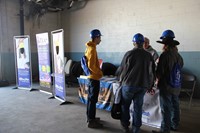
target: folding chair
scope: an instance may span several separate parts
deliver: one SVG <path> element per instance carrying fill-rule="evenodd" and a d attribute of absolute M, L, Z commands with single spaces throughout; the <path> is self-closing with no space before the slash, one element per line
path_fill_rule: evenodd
<path fill-rule="evenodd" d="M 67 74 L 67 77 L 70 73 L 70 71 L 72 64 L 72 60 L 70 58 L 67 62 L 66 60 L 66 64 L 64 69 L 65 73 L 66 76 Z"/>
<path fill-rule="evenodd" d="M 185 72 L 182 76 L 182 85 L 181 92 L 186 94 L 189 98 L 189 109 L 191 106 L 192 100 L 195 87 L 196 83 L 196 76 L 191 74 L 186 74 Z"/>
<path fill-rule="evenodd" d="M 64 69 L 65 73 L 65 80 L 67 81 L 65 81 L 68 87 L 72 84 L 68 81 L 71 73 L 72 61 L 73 60 L 69 59 L 66 64 Z"/>

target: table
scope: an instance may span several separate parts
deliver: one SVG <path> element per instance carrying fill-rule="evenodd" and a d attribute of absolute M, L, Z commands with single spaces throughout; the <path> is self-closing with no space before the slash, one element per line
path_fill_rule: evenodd
<path fill-rule="evenodd" d="M 113 98 L 113 83 L 117 82 L 117 79 L 114 77 L 103 77 L 102 79 L 101 77 L 100 84 L 100 89 L 98 99 L 98 101 L 96 105 L 97 108 L 102 109 L 109 111 L 111 111 L 112 104 Z M 79 95 L 79 98 L 82 103 L 87 104 L 88 88 L 88 81 L 86 77 L 87 76 L 81 76 L 78 78 L 79 86 L 80 86 L 78 91 Z"/>
<path fill-rule="evenodd" d="M 143 106 L 142 119 L 142 123 L 149 126 L 153 127 L 160 128 L 161 124 L 161 120 L 162 118 L 160 105 L 159 96 L 159 91 L 155 86 L 154 88 L 155 92 L 153 93 L 145 93 Z M 119 85 L 117 80 L 113 77 L 103 77 L 100 81 L 100 93 L 99 91 L 98 101 L 96 105 L 97 108 L 102 109 L 109 111 L 111 111 L 112 103 L 113 99 L 114 101 L 114 96 L 117 86 Z M 82 103 L 87 104 L 87 99 L 88 94 L 87 90 L 88 90 L 87 84 L 88 86 L 88 81 L 86 77 L 85 76 L 81 76 L 83 77 L 78 78 L 79 86 L 80 86 L 79 91 L 79 98 Z M 130 108 L 130 112 L 133 112 L 132 108 L 131 110 Z M 133 106 L 133 104 L 130 105 Z"/>

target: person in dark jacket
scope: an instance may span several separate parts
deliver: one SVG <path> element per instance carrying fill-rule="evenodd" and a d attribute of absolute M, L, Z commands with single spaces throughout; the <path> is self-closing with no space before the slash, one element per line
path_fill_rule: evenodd
<path fill-rule="evenodd" d="M 122 115 L 120 120 L 122 128 L 123 128 L 124 132 L 128 133 L 130 130 L 129 131 L 130 119 L 130 112 L 129 110 L 132 100 L 134 105 L 132 116 L 132 132 L 134 133 L 138 133 L 142 124 L 142 119 L 141 121 L 142 116 L 142 112 L 143 98 L 146 91 L 148 89 L 154 84 L 149 82 L 151 82 L 150 75 L 151 72 L 155 73 L 155 65 L 154 60 L 151 54 L 145 50 L 143 48 L 144 41 L 144 37 L 142 34 L 138 33 L 133 36 L 133 40 L 134 48 L 126 53 L 123 58 L 120 67 L 120 72 L 119 77 L 120 83 L 122 86 L 122 104 L 121 108 L 122 110 Z"/>
<path fill-rule="evenodd" d="M 157 79 L 158 81 L 158 85 L 157 85 L 160 92 L 160 103 L 162 116 L 161 129 L 160 131 L 151 131 L 154 133 L 170 133 L 170 129 L 173 130 L 177 130 L 180 120 L 179 103 L 179 99 L 180 87 L 172 87 L 169 83 L 169 77 L 173 67 L 177 62 L 179 64 L 182 69 L 183 65 L 183 60 L 181 56 L 178 52 L 177 45 L 179 45 L 179 41 L 174 40 L 175 36 L 173 31 L 171 30 L 165 30 L 160 38 L 163 41 L 156 41 L 159 43 L 163 44 L 163 51 L 161 55 L 160 56 L 156 72 Z"/>

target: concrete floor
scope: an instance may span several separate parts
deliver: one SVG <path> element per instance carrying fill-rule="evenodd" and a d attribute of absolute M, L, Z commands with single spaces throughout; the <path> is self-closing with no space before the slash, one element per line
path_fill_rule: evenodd
<path fill-rule="evenodd" d="M 93 129 L 87 128 L 86 123 L 86 117 L 85 113 L 86 109 L 86 105 L 79 102 L 78 95 L 78 88 L 74 87 L 66 88 L 67 92 L 67 100 L 74 104 L 61 105 L 60 101 L 56 99 L 48 99 L 50 95 L 43 93 L 39 91 L 32 91 L 16 89 L 11 89 L 15 86 L 11 86 L 9 87 L 0 87 L 0 133 L 122 133 L 120 126 L 119 121 L 111 118 L 110 112 L 103 110 L 97 110 L 97 116 L 101 118 L 105 128 L 99 129 Z M 189 111 L 187 107 L 186 108 L 187 103 L 181 105 L 181 123 L 179 131 L 177 133 L 200 133 L 199 129 L 200 125 L 200 104 L 199 100 L 194 100 L 192 107 Z M 143 125 L 141 133 L 151 133 L 152 127 L 148 127 Z"/>

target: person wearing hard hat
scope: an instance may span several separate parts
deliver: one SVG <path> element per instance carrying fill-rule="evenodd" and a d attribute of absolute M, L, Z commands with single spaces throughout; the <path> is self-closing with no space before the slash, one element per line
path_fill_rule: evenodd
<path fill-rule="evenodd" d="M 88 125 L 87 123 L 88 128 L 99 128 L 103 127 L 103 124 L 100 123 L 100 118 L 98 117 L 96 117 L 96 104 L 98 100 L 98 98 L 100 87 L 100 79 L 103 75 L 102 71 L 101 71 L 97 53 L 96 48 L 96 46 L 100 44 L 102 35 L 100 31 L 101 30 L 95 29 L 90 32 L 90 34 L 91 40 L 85 44 L 86 46 L 85 54 L 87 61 L 87 65 L 89 69 L 90 73 L 91 74 L 87 76 L 88 78 L 89 83 L 88 84 L 88 96 L 87 109 L 86 113 L 87 115 L 87 119 Z"/>
<path fill-rule="evenodd" d="M 156 41 L 159 43 L 163 44 L 163 51 L 159 58 L 159 61 L 157 67 L 156 74 L 158 83 L 157 85 L 160 92 L 160 102 L 162 117 L 161 127 L 160 131 L 151 131 L 154 133 L 170 133 L 170 130 L 177 130 L 179 125 L 180 120 L 179 103 L 179 96 L 181 84 L 181 80 L 180 76 L 181 76 L 180 70 L 183 66 L 183 60 L 181 56 L 178 52 L 177 46 L 180 43 L 176 40 L 174 40 L 175 36 L 173 31 L 171 30 L 165 30 L 160 37 L 161 41 Z M 177 73 L 173 74 L 176 76 L 177 74 L 177 77 L 175 77 L 175 83 L 174 85 L 171 78 L 173 73 L 173 71 L 175 66 L 178 66 L 176 70 Z"/>
<path fill-rule="evenodd" d="M 157 52 L 150 44 L 150 40 L 146 37 L 144 37 L 144 45 L 143 46 L 146 51 L 150 52 L 153 57 L 154 60 L 156 64 L 157 64 L 159 56 Z"/>
<path fill-rule="evenodd" d="M 152 70 L 151 72 L 155 73 L 155 63 L 151 54 L 145 50 L 144 50 L 143 46 L 144 42 L 144 37 L 142 34 L 138 33 L 133 36 L 133 42 L 134 48 L 131 50 L 125 53 L 120 66 L 119 75 L 119 80 L 120 84 L 122 87 L 122 92 L 121 105 L 122 113 L 121 118 L 120 120 L 123 131 L 126 133 L 130 132 L 129 126 L 130 124 L 130 110 L 130 106 L 133 101 L 134 107 L 131 108 L 132 111 L 133 109 L 132 118 L 132 133 L 139 133 L 142 122 L 141 117 L 142 119 L 142 112 L 143 98 L 147 89 L 151 88 L 153 86 L 153 82 L 151 82 L 150 77 L 150 67 Z"/>

